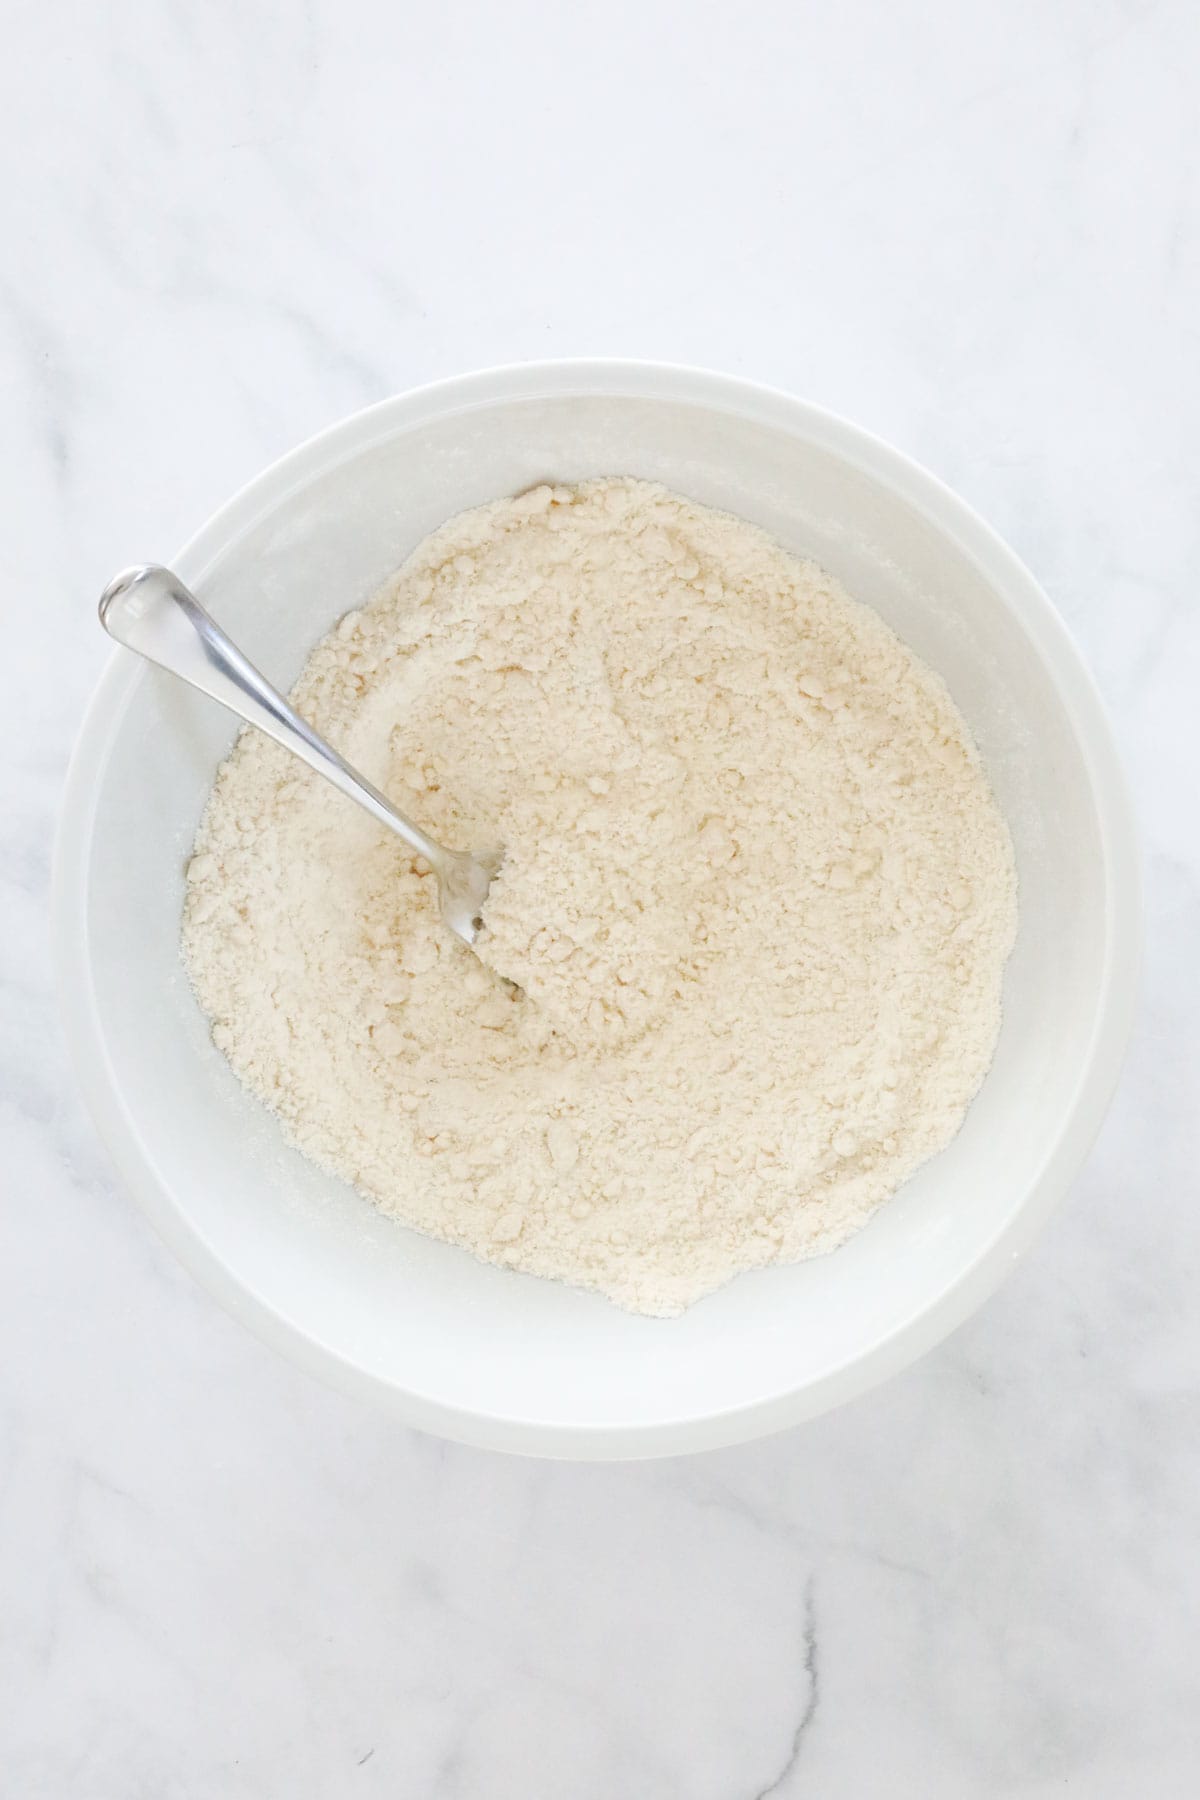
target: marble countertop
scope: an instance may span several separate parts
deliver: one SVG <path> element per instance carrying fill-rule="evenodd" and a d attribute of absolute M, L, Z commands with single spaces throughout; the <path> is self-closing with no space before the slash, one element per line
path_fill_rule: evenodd
<path fill-rule="evenodd" d="M 57 1 L 10 16 L 3 71 L 0 314 L 8 640 L 0 678 L 0 1788 L 12 1800 L 299 1800 L 358 1795 L 463 1800 L 691 1800 L 1191 1796 L 1200 1790 L 1200 1341 L 1197 1105 L 1200 332 L 1200 13 L 1183 1 L 1051 0 L 987 8 L 924 0 L 733 8 L 652 0 L 593 7 L 350 4 L 73 7 Z M 234 1325 L 176 1266 L 113 1180 L 64 1062 L 49 966 L 46 915 L 52 825 L 70 744 L 105 653 L 91 610 L 102 581 L 131 559 L 168 555 L 238 484 L 327 421 L 425 379 L 499 361 L 591 352 L 689 361 L 782 385 L 860 421 L 926 463 L 982 510 L 1036 570 L 1088 656 L 1114 716 L 1140 807 L 1148 882 L 1148 945 L 1141 1017 L 1121 1090 L 1088 1166 L 1035 1250 L 981 1314 L 915 1368 L 841 1412 L 760 1445 L 658 1465 L 575 1467 L 492 1457 L 425 1438 L 316 1385 Z"/>

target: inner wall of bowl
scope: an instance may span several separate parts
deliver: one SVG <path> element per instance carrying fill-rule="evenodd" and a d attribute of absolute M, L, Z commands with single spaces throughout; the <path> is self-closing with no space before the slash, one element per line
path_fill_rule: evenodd
<path fill-rule="evenodd" d="M 1093 1030 L 1104 949 L 1105 878 L 1088 771 L 1056 691 L 1024 628 L 974 564 L 918 510 L 820 441 L 756 419 L 673 401 L 599 397 L 505 400 L 386 432 L 332 466 L 318 465 L 233 542 L 219 520 L 196 545 L 189 569 L 205 601 L 268 674 L 287 686 L 313 643 L 342 612 L 368 598 L 427 531 L 460 509 L 545 480 L 628 472 L 761 523 L 793 550 L 816 557 L 941 672 L 974 731 L 1014 837 L 1021 885 L 1021 927 L 1006 981 L 1004 1027 L 994 1066 L 957 1139 L 833 1258 L 742 1277 L 676 1322 L 646 1321 L 564 1287 L 496 1270 L 398 1227 L 287 1148 L 272 1120 L 238 1085 L 210 1041 L 178 959 L 183 866 L 216 767 L 235 735 L 227 715 L 154 670 L 140 676 L 113 739 L 98 791 L 87 910 L 96 1003 L 115 1080 L 148 1158 L 182 1220 L 254 1299 L 329 1351 L 393 1388 L 434 1397 L 441 1405 L 554 1427 L 632 1427 L 743 1408 L 816 1381 L 853 1362 L 927 1308 L 977 1262 L 1020 1205 L 1058 1134 Z"/>

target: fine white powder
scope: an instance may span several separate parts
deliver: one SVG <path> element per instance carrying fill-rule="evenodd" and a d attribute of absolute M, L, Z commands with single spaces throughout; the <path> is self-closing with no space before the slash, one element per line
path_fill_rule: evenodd
<path fill-rule="evenodd" d="M 317 645 L 292 696 L 299 709 L 401 807 L 451 846 L 506 846 L 476 958 L 440 924 L 434 882 L 390 835 L 258 732 L 245 732 L 219 773 L 188 868 L 185 958 L 217 1045 L 302 1151 L 409 1225 L 502 1264 L 592 1288 L 641 1313 L 673 1315 L 741 1270 L 833 1249 L 957 1130 L 993 1054 L 1017 907 L 1011 843 L 963 721 L 941 680 L 816 565 L 797 560 L 756 528 L 645 483 L 615 479 L 530 492 L 461 515 L 427 538 L 386 590 Z"/>

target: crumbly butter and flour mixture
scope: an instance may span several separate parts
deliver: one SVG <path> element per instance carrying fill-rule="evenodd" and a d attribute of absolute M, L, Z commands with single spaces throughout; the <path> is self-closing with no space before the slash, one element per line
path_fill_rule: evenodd
<path fill-rule="evenodd" d="M 434 878 L 364 814 L 260 734 L 246 731 L 219 773 L 188 870 L 185 958 L 218 1047 L 309 1158 L 355 1183 L 387 1213 L 491 1261 L 594 1288 L 638 1312 L 674 1315 L 740 1270 L 833 1249 L 956 1131 L 993 1055 L 1016 909 L 1011 843 L 963 722 L 941 680 L 817 566 L 793 558 L 758 529 L 646 483 L 616 478 L 510 497 L 454 519 L 424 541 L 387 589 L 317 645 L 292 696 L 299 709 L 403 809 L 452 846 L 506 846 L 476 958 L 439 923 Z"/>

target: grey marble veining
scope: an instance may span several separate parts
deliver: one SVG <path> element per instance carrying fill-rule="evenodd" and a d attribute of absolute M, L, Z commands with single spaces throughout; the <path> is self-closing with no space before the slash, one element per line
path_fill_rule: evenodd
<path fill-rule="evenodd" d="M 1060 0 L 986 9 L 933 0 L 733 9 L 653 1 L 576 9 L 352 4 L 70 7 L 58 2 L 11 17 L 0 81 L 0 360 L 8 635 L 0 689 L 0 1792 L 17 1800 L 307 1800 L 330 1795 L 667 1800 L 1189 1797 L 1200 1789 L 1200 1353 L 1197 1105 L 1200 335 L 1200 16 L 1187 4 Z M 491 1457 L 418 1436 L 314 1385 L 231 1323 L 171 1261 L 112 1179 L 63 1062 L 45 924 L 52 825 L 70 741 L 105 652 L 90 609 L 104 579 L 131 558 L 166 557 L 243 479 L 325 422 L 416 381 L 492 362 L 576 352 L 647 355 L 723 368 L 792 388 L 889 436 L 975 502 L 1037 571 L 1087 654 L 1114 714 L 1139 805 L 1148 871 L 1148 948 L 1140 1028 L 1110 1120 L 1061 1214 L 996 1299 L 927 1360 L 844 1411 L 760 1445 L 656 1466 L 570 1467 Z"/>

